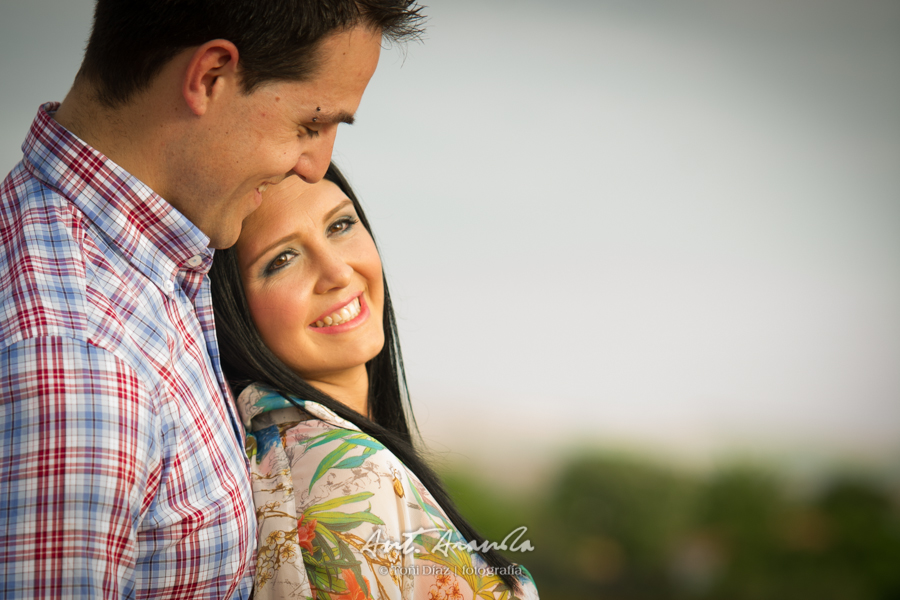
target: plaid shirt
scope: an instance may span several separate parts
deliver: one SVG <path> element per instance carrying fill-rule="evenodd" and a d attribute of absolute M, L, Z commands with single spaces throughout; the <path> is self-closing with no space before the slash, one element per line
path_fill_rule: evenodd
<path fill-rule="evenodd" d="M 24 157 L 0 186 L 0 557 L 0 598 L 246 598 L 250 592 L 256 525 L 240 423 L 219 365 L 207 273 L 213 260 L 206 236 L 149 188 L 56 123 L 51 116 L 59 105 L 49 104 L 40 108 L 23 147 Z"/>

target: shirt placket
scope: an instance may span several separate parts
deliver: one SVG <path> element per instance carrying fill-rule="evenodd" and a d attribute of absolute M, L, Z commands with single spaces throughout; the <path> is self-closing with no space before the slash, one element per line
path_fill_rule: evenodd
<path fill-rule="evenodd" d="M 193 317 L 188 320 L 194 330 L 192 334 L 203 340 L 207 351 L 206 356 L 209 362 L 208 368 L 215 376 L 221 393 L 219 397 L 225 404 L 236 442 L 240 445 L 236 449 L 242 456 L 244 443 L 244 431 L 232 400 L 232 395 L 225 379 L 215 336 L 212 301 L 208 276 L 200 272 L 187 269 L 181 269 L 175 274 L 181 285 L 189 311 Z M 196 267 L 201 265 L 203 260 L 198 254 L 185 261 L 188 267 Z"/>

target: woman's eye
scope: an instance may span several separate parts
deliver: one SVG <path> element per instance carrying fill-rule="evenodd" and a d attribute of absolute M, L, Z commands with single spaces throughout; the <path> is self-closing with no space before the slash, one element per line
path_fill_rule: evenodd
<path fill-rule="evenodd" d="M 342 233 L 350 229 L 359 222 L 358 219 L 350 217 L 343 217 L 331 225 L 328 230 L 328 234 L 335 234 Z"/>
<path fill-rule="evenodd" d="M 288 252 L 284 252 L 279 255 L 273 260 L 269 264 L 267 268 L 267 272 L 271 272 L 281 268 L 291 261 L 294 255 L 295 254 Z"/>

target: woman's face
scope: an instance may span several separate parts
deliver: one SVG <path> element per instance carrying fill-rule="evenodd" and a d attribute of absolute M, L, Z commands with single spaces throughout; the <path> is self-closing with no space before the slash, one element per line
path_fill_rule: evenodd
<path fill-rule="evenodd" d="M 307 380 L 320 380 L 361 368 L 382 350 L 384 340 L 382 321 L 384 294 L 381 262 L 371 236 L 359 221 L 352 203 L 334 183 L 326 180 L 310 185 L 294 176 L 267 190 L 261 206 L 245 220 L 236 248 L 239 267 L 252 319 L 266 344 L 280 360 Z"/>

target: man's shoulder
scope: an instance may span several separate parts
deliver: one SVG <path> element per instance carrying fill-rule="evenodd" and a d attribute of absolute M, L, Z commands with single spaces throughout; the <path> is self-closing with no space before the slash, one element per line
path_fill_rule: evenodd
<path fill-rule="evenodd" d="M 123 323 L 123 303 L 137 306 L 141 302 L 129 296 L 141 295 L 142 286 L 115 255 L 115 248 L 93 228 L 78 207 L 61 194 L 32 175 L 24 163 L 20 163 L 0 185 L 0 316 L 0 346 L 4 347 L 29 338 L 54 336 L 79 339 L 112 350 L 120 349 Z"/>
<path fill-rule="evenodd" d="M 64 198 L 31 175 L 21 162 L 0 185 L 0 304 L 4 318 L 0 326 L 0 337 L 5 345 L 36 336 L 59 336 L 70 337 L 87 328 L 84 319 L 83 257 L 79 253 L 73 234 L 74 216 Z"/>

